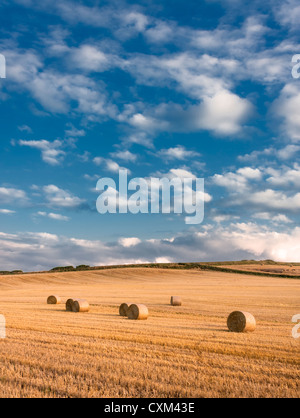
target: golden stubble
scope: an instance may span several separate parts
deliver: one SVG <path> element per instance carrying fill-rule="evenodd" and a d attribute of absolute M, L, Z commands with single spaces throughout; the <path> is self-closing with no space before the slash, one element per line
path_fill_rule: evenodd
<path fill-rule="evenodd" d="M 300 282 L 296 280 L 231 274 L 214 272 L 164 270 L 135 268 L 97 271 L 9 276 L 0 278 L 0 314 L 5 314 L 7 325 L 7 338 L 0 341 L 0 397 L 237 397 L 299 397 L 300 340 L 292 339 L 292 316 L 300 312 Z M 257 330 L 252 334 L 235 334 L 228 332 L 226 324 L 228 315 L 235 310 L 251 312 L 257 320 Z M 47 296 L 58 293 L 64 303 L 69 298 L 87 299 L 90 304 L 90 313 L 66 313 L 64 305 L 47 305 Z M 148 321 L 132 321 L 118 315 L 121 302 L 128 302 L 145 304 L 149 309 Z M 179 307 L 170 307 L 170 297 L 175 294 L 182 297 L 183 305 Z"/>

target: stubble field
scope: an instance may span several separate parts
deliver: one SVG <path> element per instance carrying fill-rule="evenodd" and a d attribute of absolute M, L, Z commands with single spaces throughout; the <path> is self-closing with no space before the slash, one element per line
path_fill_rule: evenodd
<path fill-rule="evenodd" d="M 300 341 L 292 338 L 292 317 L 300 312 L 300 280 L 250 276 L 215 272 L 147 269 L 135 268 L 80 272 L 4 276 L 0 278 L 0 314 L 5 315 L 7 324 L 7 338 L 0 341 L 0 397 L 228 397 L 300 397 Z M 233 334 L 228 332 L 226 325 L 227 316 L 234 310 L 244 310 L 252 313 L 257 318 L 258 328 L 254 334 Z M 50 294 L 59 294 L 64 301 L 71 297 L 84 297 L 92 304 L 90 313 L 77 314 L 66 312 L 64 305 L 50 306 L 45 303 Z M 121 302 L 144 303 L 149 307 L 150 315 L 148 321 L 131 321 L 118 315 L 118 308 Z M 185 304 L 181 307 L 170 307 L 171 295 L 181 295 Z"/>

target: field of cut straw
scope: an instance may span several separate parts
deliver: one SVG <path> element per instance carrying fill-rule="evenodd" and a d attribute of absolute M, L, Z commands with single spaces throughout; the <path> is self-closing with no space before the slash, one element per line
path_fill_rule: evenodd
<path fill-rule="evenodd" d="M 7 338 L 0 340 L 0 397 L 236 397 L 300 397 L 300 340 L 292 339 L 292 317 L 300 312 L 300 280 L 251 276 L 217 272 L 145 269 L 135 268 L 80 272 L 4 276 L 0 278 L 0 314 L 5 315 L 7 324 Z M 235 310 L 251 312 L 257 320 L 257 330 L 250 334 L 236 334 L 228 332 L 226 324 L 228 315 Z M 90 303 L 90 313 L 78 313 L 66 312 L 64 305 L 47 305 L 47 298 L 51 295 L 59 295 L 64 303 L 68 298 L 84 298 Z M 119 305 L 123 302 L 145 304 L 149 310 L 149 319 L 144 321 L 132 321 L 119 315 Z M 170 298 L 175 295 L 182 296 L 183 306 L 170 307 Z"/>

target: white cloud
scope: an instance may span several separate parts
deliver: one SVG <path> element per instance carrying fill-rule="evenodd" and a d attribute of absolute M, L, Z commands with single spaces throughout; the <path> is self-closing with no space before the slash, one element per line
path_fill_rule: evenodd
<path fill-rule="evenodd" d="M 101 176 L 96 174 L 94 175 L 85 174 L 83 177 L 85 178 L 83 179 L 87 179 L 86 180 L 95 182 L 99 180 Z"/>
<path fill-rule="evenodd" d="M 81 4 L 75 1 L 71 1 L 65 0 L 59 3 L 54 3 L 48 0 L 44 1 L 44 5 L 38 6 L 46 9 L 48 13 L 53 13 L 57 14 L 68 22 L 72 24 L 82 23 L 90 26 L 97 27 L 109 27 L 111 23 L 112 15 L 112 10 L 108 9 L 100 8 L 95 6 L 91 7 Z"/>
<path fill-rule="evenodd" d="M 244 195 L 243 197 L 236 200 L 236 203 L 247 205 L 247 203 L 251 203 L 261 208 L 266 208 L 272 210 L 283 210 L 291 212 L 298 212 L 300 209 L 300 193 L 294 194 L 296 195 L 289 196 L 283 192 L 279 191 L 275 191 L 271 189 L 267 189 L 262 191 L 254 192 L 248 195 Z"/>
<path fill-rule="evenodd" d="M 100 241 L 86 240 L 54 235 L 47 233 L 23 233 L 19 235 L 0 233 L 0 262 L 3 269 L 12 270 L 18 268 L 25 270 L 40 270 L 49 269 L 58 265 L 77 265 L 81 263 L 91 265 L 105 265 L 156 262 L 189 262 L 252 259 L 271 259 L 284 262 L 300 262 L 300 228 L 289 229 L 284 232 L 277 232 L 270 228 L 252 223 L 236 223 L 227 227 L 201 228 L 197 231 L 180 234 L 170 239 L 159 239 L 142 241 L 137 238 L 127 242 L 119 242 L 107 244 Z"/>
<path fill-rule="evenodd" d="M 83 70 L 87 70 L 95 72 L 101 72 L 105 71 L 110 68 L 110 61 L 107 55 L 99 49 L 91 45 L 82 45 L 78 48 L 71 49 L 71 57 L 69 63 L 76 68 L 82 69 Z"/>
<path fill-rule="evenodd" d="M 139 114 L 135 114 L 129 119 L 128 123 L 134 127 L 145 131 L 149 131 L 151 132 L 157 130 L 168 130 L 168 126 L 167 122 L 163 121 L 161 121 L 150 116 L 146 116 L 142 114 L 138 113 Z"/>
<path fill-rule="evenodd" d="M 164 257 L 159 257 L 155 259 L 155 263 L 162 264 L 167 264 L 172 262 L 170 258 Z"/>
<path fill-rule="evenodd" d="M 175 178 L 186 179 L 191 179 L 195 180 L 197 177 L 196 175 L 189 171 L 186 167 L 181 167 L 183 168 L 173 168 L 169 170 L 170 171 L 166 173 L 160 172 L 156 172 L 151 175 L 151 177 L 162 178 L 166 177 L 167 178 L 171 180 Z"/>
<path fill-rule="evenodd" d="M 149 85 L 165 86 L 169 87 L 175 84 L 176 89 L 183 92 L 189 97 L 200 100 L 205 96 L 213 96 L 221 91 L 230 89 L 232 86 L 232 82 L 228 77 L 228 81 L 219 70 L 228 68 L 228 61 L 204 54 L 200 55 L 189 52 L 160 56 L 146 55 L 139 54 L 131 57 L 126 63 L 124 69 L 130 72 L 136 78 L 138 83 Z"/>
<path fill-rule="evenodd" d="M 214 175 L 212 179 L 213 183 L 219 186 L 224 187 L 232 191 L 237 193 L 241 193 L 248 189 L 250 180 L 254 181 L 261 180 L 262 174 L 259 169 L 254 169 L 250 167 L 246 167 L 238 169 L 236 173 L 230 172 L 220 175 L 218 174 Z"/>
<path fill-rule="evenodd" d="M 137 32 L 144 32 L 149 22 L 148 17 L 141 13 L 133 11 L 123 15 L 123 20 L 126 26 L 126 30 L 134 28 Z"/>
<path fill-rule="evenodd" d="M 144 132 L 136 132 L 124 138 L 123 139 L 122 141 L 124 145 L 129 146 L 135 144 L 151 149 L 155 148 L 154 147 L 152 138 L 146 133 Z"/>
<path fill-rule="evenodd" d="M 200 30 L 191 32 L 192 37 L 191 42 L 200 49 L 215 51 L 221 48 L 228 54 L 237 56 L 241 56 L 257 47 L 263 41 L 265 34 L 269 31 L 268 27 L 264 25 L 264 17 L 260 15 L 252 16 L 246 18 L 241 27 L 228 28 L 220 26 L 214 30 Z"/>
<path fill-rule="evenodd" d="M 57 140 L 50 142 L 46 140 L 34 141 L 28 141 L 20 140 L 19 143 L 21 146 L 25 146 L 37 149 L 41 151 L 43 161 L 53 166 L 61 164 L 65 156 L 65 152 L 60 149 L 63 145 L 61 141 Z"/>
<path fill-rule="evenodd" d="M 16 212 L 12 210 L 4 209 L 0 209 L 0 214 L 8 215 L 15 214 Z"/>
<path fill-rule="evenodd" d="M 95 157 L 93 161 L 95 165 L 100 166 L 104 166 L 105 169 L 110 172 L 115 174 L 119 173 L 120 170 L 125 169 L 128 171 L 128 174 L 132 173 L 127 169 L 123 167 L 122 167 L 116 162 L 110 159 L 106 159 L 102 157 Z"/>
<path fill-rule="evenodd" d="M 160 158 L 172 160 L 184 160 L 192 158 L 200 157 L 202 155 L 195 151 L 190 151 L 185 148 L 184 146 L 179 145 L 176 147 L 167 149 L 163 149 L 156 153 Z"/>
<path fill-rule="evenodd" d="M 120 238 L 119 240 L 119 244 L 124 247 L 128 248 L 129 247 L 133 247 L 141 243 L 141 240 L 138 238 L 134 238 L 135 237 L 131 238 Z"/>
<path fill-rule="evenodd" d="M 32 132 L 32 130 L 29 126 L 25 125 L 21 125 L 23 126 L 19 126 L 18 128 L 21 132 L 25 132 L 29 134 L 33 133 Z"/>
<path fill-rule="evenodd" d="M 237 71 L 237 66 L 234 61 L 206 55 L 199 56 L 191 53 L 181 53 L 161 57 L 137 55 L 128 60 L 125 69 L 132 73 L 140 84 L 173 87 L 175 81 L 175 87 L 189 97 L 198 100 L 200 104 L 196 106 L 191 106 L 185 111 L 181 110 L 182 115 L 179 123 L 173 115 L 180 112 L 180 106 L 160 105 L 156 110 L 135 114 L 129 120 L 130 124 L 140 129 L 147 130 L 170 130 L 189 131 L 207 129 L 219 135 L 235 135 L 240 132 L 242 126 L 252 114 L 253 106 L 249 100 L 240 97 L 231 91 L 233 84 L 233 76 Z M 184 112 L 186 121 L 185 125 L 178 129 L 183 118 Z"/>
<path fill-rule="evenodd" d="M 245 162 L 249 162 L 251 161 L 255 162 L 259 159 L 263 157 L 274 157 L 279 159 L 280 160 L 289 160 L 295 157 L 295 153 L 296 155 L 300 150 L 300 146 L 292 144 L 289 144 L 282 148 L 277 148 L 273 147 L 267 148 L 261 151 L 254 151 L 249 154 L 243 155 L 238 157 L 239 161 Z"/>
<path fill-rule="evenodd" d="M 253 110 L 253 106 L 247 99 L 243 99 L 227 90 L 223 90 L 212 96 L 202 96 L 202 102 L 198 105 L 187 105 L 185 108 L 180 105 L 172 103 L 163 103 L 155 107 L 145 106 L 144 113 L 136 113 L 132 115 L 123 115 L 122 120 L 138 130 L 143 131 L 148 134 L 154 134 L 158 132 L 197 132 L 203 130 L 208 130 L 218 136 L 235 136 L 242 133 L 242 129 L 247 120 L 251 117 Z"/>
<path fill-rule="evenodd" d="M 227 91 L 218 92 L 214 97 L 205 97 L 202 104 L 199 108 L 199 119 L 197 124 L 199 128 L 213 131 L 216 135 L 235 135 L 241 132 L 243 123 L 250 117 L 253 110 L 251 103 L 247 99 L 242 99 L 238 96 Z"/>
<path fill-rule="evenodd" d="M 36 213 L 37 216 L 45 217 L 49 218 L 53 220 L 64 221 L 69 221 L 70 219 L 69 217 L 61 215 L 61 214 L 52 213 L 40 212 L 42 211 Z"/>
<path fill-rule="evenodd" d="M 124 161 L 133 163 L 137 161 L 138 156 L 127 150 L 125 151 L 120 151 L 117 151 L 110 154 L 112 158 L 115 158 Z"/>
<path fill-rule="evenodd" d="M 273 217 L 272 221 L 276 223 L 284 223 L 282 224 L 288 223 L 292 223 L 292 222 L 286 215 L 280 214 L 278 215 Z"/>
<path fill-rule="evenodd" d="M 79 129 L 75 128 L 73 124 L 68 124 L 65 133 L 66 137 L 71 138 L 73 138 L 84 137 L 86 134 L 85 130 L 81 129 Z"/>
<path fill-rule="evenodd" d="M 250 167 L 244 167 L 239 169 L 238 168 L 237 173 L 240 175 L 249 180 L 260 180 L 262 177 L 262 172 L 258 169 L 254 169 Z"/>
<path fill-rule="evenodd" d="M 231 208 L 235 214 L 241 214 L 245 217 L 252 211 L 251 217 L 263 213 L 267 213 L 265 219 L 276 221 L 281 224 L 284 221 L 281 215 L 293 214 L 298 212 L 300 208 L 300 193 L 298 193 L 300 181 L 300 168 L 296 163 L 292 169 L 285 166 L 276 169 L 271 167 L 262 167 L 259 169 L 255 169 L 248 167 L 239 169 L 235 172 L 228 172 L 221 175 L 215 174 L 210 181 L 211 183 L 227 189 L 229 193 L 224 196 L 220 201 L 222 207 Z"/>
<path fill-rule="evenodd" d="M 275 102 L 273 108 L 276 115 L 283 119 L 283 125 L 284 133 L 294 142 L 300 142 L 300 116 L 299 112 L 300 104 L 300 89 L 299 85 L 295 82 L 286 85 L 282 90 L 279 98 Z"/>
<path fill-rule="evenodd" d="M 292 145 L 287 145 L 287 146 L 283 148 L 278 150 L 277 154 L 279 159 L 286 160 L 288 160 L 296 156 L 294 155 L 297 154 L 300 150 L 300 146 L 294 145 L 290 144 Z"/>
<path fill-rule="evenodd" d="M 169 173 L 169 177 L 171 178 L 178 177 L 182 179 L 189 178 L 196 179 L 196 176 L 190 172 L 185 169 L 171 169 Z"/>
<path fill-rule="evenodd" d="M 214 216 L 213 219 L 215 222 L 220 223 L 232 221 L 239 219 L 239 217 L 238 216 L 226 215 L 216 215 L 218 216 Z"/>
<path fill-rule="evenodd" d="M 7 72 L 9 75 L 9 80 L 18 84 L 21 89 L 26 89 L 33 79 L 38 76 L 39 71 L 43 68 L 43 63 L 39 56 L 35 53 L 31 51 L 26 51 L 20 50 L 14 45 L 9 45 L 9 49 L 2 48 L 1 52 L 5 55 L 6 59 L 7 67 Z"/>
<path fill-rule="evenodd" d="M 0 200 L 1 204 L 14 204 L 23 205 L 28 203 L 28 198 L 26 192 L 22 190 L 13 188 L 4 187 L 0 187 Z"/>
<path fill-rule="evenodd" d="M 62 72 L 46 69 L 42 58 L 35 53 L 21 50 L 16 45 L 11 42 L 7 48 L 1 48 L 1 52 L 5 54 L 8 64 L 7 71 L 9 75 L 7 86 L 9 90 L 29 91 L 33 98 L 48 112 L 62 114 L 66 114 L 72 110 L 75 113 L 84 115 L 89 119 L 108 117 L 115 118 L 117 113 L 116 107 L 108 102 L 106 90 L 103 83 L 96 82 L 91 78 L 84 75 Z M 91 56 L 93 51 L 89 50 L 89 46 L 83 46 L 75 51 L 77 51 L 78 66 L 81 56 L 86 65 L 94 66 L 100 65 L 96 58 Z M 48 114 L 37 109 L 35 111 L 46 116 Z M 87 59 L 90 53 L 90 60 Z"/>
<path fill-rule="evenodd" d="M 282 214 L 275 215 L 275 216 L 267 212 L 260 212 L 262 213 L 257 213 L 251 217 L 257 219 L 270 221 L 276 224 L 287 224 L 292 223 L 291 219 L 289 219 L 286 215 Z"/>
<path fill-rule="evenodd" d="M 175 25 L 172 25 L 162 21 L 156 21 L 155 25 L 145 31 L 145 35 L 148 41 L 152 43 L 164 43 L 168 42 L 173 41 L 176 29 Z"/>
<path fill-rule="evenodd" d="M 81 206 L 85 203 L 85 200 L 81 199 L 78 197 L 73 195 L 69 192 L 59 188 L 57 186 L 53 185 L 43 186 L 43 190 L 45 194 L 46 198 L 51 206 L 67 208 L 77 208 Z"/>
<path fill-rule="evenodd" d="M 279 51 L 277 47 L 272 50 L 266 50 L 256 54 L 245 61 L 244 77 L 248 77 L 263 84 L 269 85 L 280 83 L 288 80 L 289 70 L 289 64 L 291 52 L 287 51 Z"/>
<path fill-rule="evenodd" d="M 275 16 L 280 24 L 292 30 L 294 29 L 298 29 L 298 27 L 300 19 L 300 6 L 298 1 L 296 0 L 287 0 L 283 2 L 279 2 L 279 5 L 276 7 L 274 7 Z"/>
<path fill-rule="evenodd" d="M 165 173 L 159 172 L 153 173 L 151 177 L 158 178 L 167 178 L 171 180 L 178 178 L 182 180 L 189 179 L 196 180 L 197 176 L 191 172 L 186 168 L 174 168 L 169 170 L 169 172 Z M 202 201 L 208 203 L 212 201 L 212 197 L 209 193 L 201 191 L 197 191 L 197 196 L 201 202 Z M 195 199 L 196 195 L 194 194 L 194 190 L 190 190 L 190 188 L 186 187 L 185 191 L 191 191 L 193 194 L 193 204 L 195 204 Z"/>
<path fill-rule="evenodd" d="M 93 80 L 82 75 L 62 74 L 48 71 L 44 71 L 30 81 L 28 87 L 36 100 L 47 110 L 54 113 L 66 114 L 70 111 L 72 102 L 76 103 L 72 107 L 76 113 L 80 113 L 89 117 L 99 117 L 107 116 L 114 117 L 115 113 L 115 109 L 111 104 L 107 103 L 106 95 L 101 84 L 96 84 Z"/>
<path fill-rule="evenodd" d="M 295 164 L 293 168 L 284 167 L 283 169 L 276 169 L 268 171 L 271 175 L 272 176 L 268 177 L 266 181 L 270 184 L 274 186 L 278 186 L 286 188 L 291 188 L 292 185 L 298 189 L 300 185 L 300 166 L 296 164 Z"/>

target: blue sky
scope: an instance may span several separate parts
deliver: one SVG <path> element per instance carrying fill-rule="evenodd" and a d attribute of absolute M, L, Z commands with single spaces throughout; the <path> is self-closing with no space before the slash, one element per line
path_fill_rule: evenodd
<path fill-rule="evenodd" d="M 0 79 L 1 137 L 0 221 L 0 270 L 39 270 L 61 265 L 99 265 L 144 262 L 204 261 L 271 258 L 281 261 L 300 261 L 300 230 L 299 226 L 300 186 L 300 79 L 292 79 L 292 57 L 300 52 L 299 37 L 300 6 L 296 0 L 245 3 L 239 0 L 167 1 L 163 3 L 156 1 L 81 1 L 63 0 L 56 5 L 51 1 L 18 0 L 4 1 L 0 4 L 0 53 L 6 57 L 7 79 Z M 101 177 L 117 178 L 120 167 L 128 169 L 131 177 L 167 176 L 171 178 L 189 175 L 205 179 L 206 190 L 205 221 L 200 225 L 191 227 L 185 223 L 185 217 L 174 215 L 99 215 L 96 210 L 96 182 Z"/>

